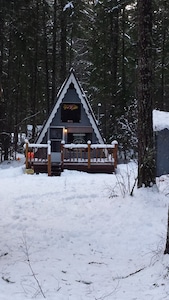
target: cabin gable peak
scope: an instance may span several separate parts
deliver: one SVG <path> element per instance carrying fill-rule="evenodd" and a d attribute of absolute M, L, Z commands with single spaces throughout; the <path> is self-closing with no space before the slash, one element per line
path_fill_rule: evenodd
<path fill-rule="evenodd" d="M 68 76 L 62 85 L 56 97 L 55 103 L 51 112 L 48 117 L 48 118 L 43 126 L 41 131 L 35 143 L 44 143 L 44 139 L 47 134 L 50 127 L 53 126 L 57 127 L 58 126 L 62 127 L 67 128 L 70 133 L 68 134 L 73 134 L 73 132 L 77 134 L 78 131 L 84 134 L 86 129 L 86 134 L 93 131 L 92 135 L 86 135 L 86 137 L 95 136 L 94 141 L 96 143 L 104 143 L 98 128 L 96 119 L 86 96 L 79 82 L 76 77 L 73 69 L 71 69 Z"/>

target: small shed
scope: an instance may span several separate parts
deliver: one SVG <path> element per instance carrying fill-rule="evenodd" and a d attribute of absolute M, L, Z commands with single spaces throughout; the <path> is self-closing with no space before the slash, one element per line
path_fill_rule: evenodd
<path fill-rule="evenodd" d="M 158 177 L 162 175 L 169 174 L 169 112 L 154 110 L 153 113 L 153 126 L 155 137 L 155 141 L 156 159 L 156 176 Z"/>

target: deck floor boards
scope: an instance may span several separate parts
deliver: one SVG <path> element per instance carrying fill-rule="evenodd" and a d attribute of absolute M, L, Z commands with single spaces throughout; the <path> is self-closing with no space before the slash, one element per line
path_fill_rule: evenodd
<path fill-rule="evenodd" d="M 100 163 L 102 162 L 93 162 L 90 164 L 90 168 L 88 168 L 88 164 L 87 163 L 73 162 L 65 162 L 64 165 L 59 164 L 51 164 L 51 170 L 53 170 L 53 173 L 56 173 L 56 175 L 60 175 L 58 173 L 65 170 L 64 169 L 81 171 L 91 173 L 106 173 L 111 174 L 114 172 L 115 172 L 114 166 L 112 163 L 108 162 Z M 32 168 L 34 169 L 34 173 L 38 174 L 41 173 L 47 173 L 47 163 L 45 162 L 31 162 Z M 58 167 L 58 172 L 56 170 Z"/>

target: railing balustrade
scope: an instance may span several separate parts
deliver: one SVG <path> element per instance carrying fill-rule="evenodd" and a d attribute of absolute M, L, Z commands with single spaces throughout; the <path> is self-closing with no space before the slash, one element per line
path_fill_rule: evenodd
<path fill-rule="evenodd" d="M 51 143 L 49 140 L 47 144 L 40 144 L 30 143 L 27 141 L 25 141 L 25 151 L 26 163 L 25 161 L 26 169 L 27 169 L 34 163 L 39 162 L 44 163 L 42 162 L 47 163 L 48 176 L 51 176 Z M 45 151 L 39 151 L 37 150 L 42 150 L 45 149 Z"/>
<path fill-rule="evenodd" d="M 67 163 L 82 163 L 80 164 L 86 163 L 88 164 L 88 168 L 90 168 L 91 164 L 94 163 L 112 163 L 114 166 L 115 169 L 117 166 L 117 151 L 118 145 L 117 141 L 114 141 L 110 144 L 92 144 L 89 140 L 87 144 L 66 144 L 65 145 L 64 140 L 61 145 L 61 150 L 62 164 Z"/>
<path fill-rule="evenodd" d="M 117 166 L 117 153 L 118 145 L 117 141 L 114 141 L 110 144 L 92 144 L 89 140 L 87 144 L 67 144 L 63 141 L 61 144 L 61 161 L 62 169 L 64 169 L 64 164 L 70 163 L 75 165 L 79 163 L 79 164 L 84 165 L 82 164 L 87 164 L 87 168 L 90 169 L 91 165 L 102 164 L 106 164 L 113 165 L 115 170 Z M 49 140 L 47 144 L 37 144 L 29 143 L 27 140 L 25 143 L 26 170 L 37 163 L 41 164 L 46 163 L 48 167 L 47 167 L 49 177 L 51 174 L 51 143 Z"/>

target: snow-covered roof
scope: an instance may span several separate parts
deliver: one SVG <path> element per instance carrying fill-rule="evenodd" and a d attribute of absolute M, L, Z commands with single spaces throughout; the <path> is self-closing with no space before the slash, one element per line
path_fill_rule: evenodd
<path fill-rule="evenodd" d="M 166 112 L 157 110 L 153 110 L 153 127 L 154 131 L 160 131 L 164 129 L 169 129 L 169 112 Z"/>
<path fill-rule="evenodd" d="M 67 78 L 63 84 L 62 85 L 57 95 L 55 105 L 42 129 L 36 141 L 36 143 L 41 143 L 53 119 L 59 108 L 60 104 L 61 104 L 66 93 L 71 83 L 73 83 L 74 86 L 85 111 L 87 116 L 88 116 L 90 123 L 96 135 L 99 142 L 100 143 L 104 143 L 104 142 L 98 128 L 96 119 L 94 115 L 93 111 L 85 94 L 81 86 L 74 73 L 74 69 L 71 69 L 69 74 Z"/>

